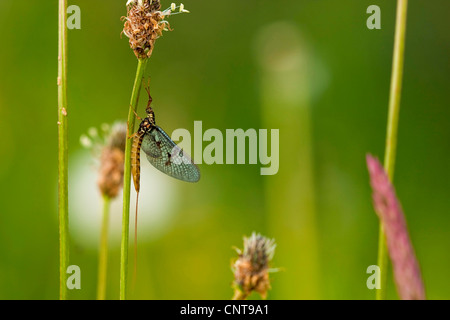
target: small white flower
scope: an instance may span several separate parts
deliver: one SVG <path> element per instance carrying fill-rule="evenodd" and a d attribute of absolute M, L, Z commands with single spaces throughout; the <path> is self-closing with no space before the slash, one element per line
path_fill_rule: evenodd
<path fill-rule="evenodd" d="M 190 12 L 184 8 L 184 4 L 182 3 L 180 3 L 180 7 L 179 12 L 183 12 L 188 13 Z"/>
<path fill-rule="evenodd" d="M 126 4 L 127 7 L 129 5 L 136 2 L 136 0 L 128 0 Z M 143 0 L 138 0 L 138 4 L 141 6 L 143 6 Z"/>
<path fill-rule="evenodd" d="M 92 127 L 88 129 L 88 134 L 93 138 L 97 138 L 98 136 L 98 132 L 97 128 L 93 127 Z"/>
<path fill-rule="evenodd" d="M 84 134 L 80 136 L 80 142 L 83 147 L 88 148 L 88 149 L 92 147 L 92 141 L 89 137 Z"/>
<path fill-rule="evenodd" d="M 175 14 L 186 13 L 190 13 L 190 11 L 186 10 L 183 3 L 179 3 L 181 4 L 178 6 L 174 3 L 171 3 L 171 6 L 163 11 L 162 10 L 162 15 L 164 16 L 177 15 Z M 179 9 L 179 11 L 177 12 L 173 12 L 177 9 Z"/>
<path fill-rule="evenodd" d="M 101 126 L 101 130 L 106 133 L 110 131 L 111 127 L 108 123 L 102 123 Z"/>

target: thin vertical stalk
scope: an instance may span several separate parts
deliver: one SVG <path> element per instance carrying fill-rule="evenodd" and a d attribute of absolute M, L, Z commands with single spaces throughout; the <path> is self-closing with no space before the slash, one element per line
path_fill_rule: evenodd
<path fill-rule="evenodd" d="M 122 234 L 121 249 L 120 276 L 120 299 L 122 300 L 126 299 L 126 295 L 128 280 L 128 252 L 129 230 L 129 221 L 131 174 L 131 151 L 132 139 L 127 139 L 125 150 L 124 173 L 123 200 Z M 130 135 L 134 132 L 135 114 L 143 77 L 147 63 L 147 58 L 142 59 L 138 59 L 138 65 L 136 75 L 132 92 L 127 124 L 128 124 L 128 135 Z"/>
<path fill-rule="evenodd" d="M 59 32 L 58 61 L 58 76 L 57 80 L 58 88 L 58 203 L 59 225 L 60 264 L 60 299 L 63 300 L 67 299 L 66 274 L 69 258 L 69 243 L 68 220 L 68 145 L 67 122 L 67 30 L 66 24 L 67 8 L 67 0 L 59 0 L 59 23 L 58 28 Z"/>
<path fill-rule="evenodd" d="M 103 204 L 102 221 L 101 234 L 99 256 L 98 283 L 97 290 L 97 300 L 104 300 L 106 295 L 106 283 L 108 251 L 108 234 L 110 202 L 111 200 L 109 196 L 103 194 Z"/>
<path fill-rule="evenodd" d="M 407 0 L 398 0 L 397 5 L 397 11 L 394 47 L 389 104 L 389 111 L 385 152 L 384 167 L 391 181 L 393 181 L 397 142 L 398 123 L 400 106 L 403 73 L 406 26 L 407 10 Z M 388 255 L 384 230 L 382 225 L 380 224 L 379 234 L 378 265 L 380 268 L 381 286 L 376 295 L 377 300 L 386 299 L 387 270 L 388 260 Z"/>

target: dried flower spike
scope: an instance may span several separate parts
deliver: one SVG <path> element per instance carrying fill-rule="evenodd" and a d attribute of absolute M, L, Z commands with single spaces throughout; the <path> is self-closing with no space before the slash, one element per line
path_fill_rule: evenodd
<path fill-rule="evenodd" d="M 110 198 L 115 198 L 119 192 L 123 184 L 124 152 L 116 148 L 110 148 L 106 147 L 103 151 L 100 160 L 101 164 L 100 165 L 99 175 L 97 183 L 102 194 L 107 196 Z"/>
<path fill-rule="evenodd" d="M 129 43 L 135 54 L 138 59 L 144 59 L 150 57 L 153 51 L 155 41 L 162 35 L 163 31 L 171 30 L 169 24 L 164 18 L 178 13 L 189 12 L 188 10 L 184 9 L 184 5 L 176 6 L 173 2 L 168 9 L 161 11 L 160 0 L 129 0 L 127 3 L 127 17 L 122 18 L 125 20 L 123 32 L 129 39 Z M 176 13 L 172 12 L 178 8 L 181 9 Z"/>
<path fill-rule="evenodd" d="M 373 199 L 375 210 L 380 219 L 385 231 L 387 245 L 392 263 L 397 290 L 401 299 L 406 300 L 421 300 L 425 299 L 425 291 L 420 270 L 408 232 L 405 218 L 400 204 L 396 196 L 394 188 L 390 182 L 388 177 L 379 161 L 370 155 L 367 155 L 367 164 L 370 176 L 370 180 L 373 192 Z"/>
<path fill-rule="evenodd" d="M 274 239 L 269 239 L 259 234 L 254 233 L 248 238 L 244 236 L 244 247 L 243 251 L 237 250 L 239 255 L 238 259 L 234 262 L 232 267 L 234 274 L 235 295 L 233 299 L 238 300 L 243 300 L 254 291 L 259 293 L 264 299 L 267 295 L 267 292 L 270 288 L 269 273 L 270 271 L 269 264 L 273 257 L 276 245 Z"/>
<path fill-rule="evenodd" d="M 102 135 L 99 135 L 97 128 L 90 128 L 88 131 L 88 135 L 83 135 L 79 138 L 82 145 L 92 150 L 95 157 L 99 158 L 99 174 L 97 183 L 102 194 L 111 198 L 115 198 L 119 192 L 123 182 L 124 161 L 124 157 L 127 129 L 125 123 L 116 123 L 111 127 L 105 124 L 102 125 Z"/>

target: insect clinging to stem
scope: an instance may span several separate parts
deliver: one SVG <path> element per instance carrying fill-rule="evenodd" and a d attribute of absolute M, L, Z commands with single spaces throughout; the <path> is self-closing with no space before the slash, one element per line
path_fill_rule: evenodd
<path fill-rule="evenodd" d="M 148 101 L 146 109 L 147 116 L 143 119 L 136 115 L 140 121 L 139 129 L 129 138 L 133 139 L 131 151 L 131 172 L 133 177 L 135 189 L 137 194 L 136 203 L 135 232 L 135 251 L 137 240 L 137 220 L 138 200 L 140 188 L 140 151 L 143 150 L 146 155 L 149 162 L 158 170 L 174 178 L 188 182 L 197 182 L 200 178 L 200 173 L 199 169 L 192 160 L 167 134 L 163 129 L 156 125 L 154 112 L 151 106 L 152 100 L 150 93 L 149 85 L 145 86 L 148 96 Z"/>
<path fill-rule="evenodd" d="M 156 125 L 155 116 L 154 112 L 151 106 L 152 100 L 149 88 L 147 85 L 146 89 L 149 98 L 146 109 L 147 117 L 143 119 L 138 118 L 141 122 L 138 131 L 132 136 L 133 140 L 131 152 L 132 166 L 132 174 L 136 191 L 139 192 L 140 188 L 140 150 L 142 149 L 146 154 L 148 161 L 158 170 L 174 178 L 188 182 L 197 182 L 200 178 L 200 171 L 189 156 L 171 139 L 163 129 Z"/>

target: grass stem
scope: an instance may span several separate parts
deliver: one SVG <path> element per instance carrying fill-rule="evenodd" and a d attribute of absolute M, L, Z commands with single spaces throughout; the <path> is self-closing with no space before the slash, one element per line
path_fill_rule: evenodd
<path fill-rule="evenodd" d="M 106 294 L 106 286 L 107 270 L 108 248 L 108 235 L 109 217 L 110 203 L 111 199 L 107 195 L 103 195 L 103 204 L 102 221 L 101 234 L 99 256 L 98 281 L 97 292 L 97 300 L 105 300 Z"/>
<path fill-rule="evenodd" d="M 69 259 L 69 241 L 68 218 L 68 144 L 67 121 L 67 29 L 66 25 L 67 9 L 67 0 L 59 0 L 59 16 L 58 31 L 59 35 L 58 40 L 58 76 L 57 80 L 58 88 L 58 204 L 59 226 L 60 265 L 60 269 L 59 273 L 60 279 L 60 299 L 63 300 L 67 299 L 67 288 L 66 286 L 67 270 Z"/>
<path fill-rule="evenodd" d="M 121 246 L 120 278 L 120 299 L 125 301 L 127 292 L 128 278 L 128 253 L 129 231 L 129 216 L 130 202 L 131 180 L 131 149 L 132 139 L 127 139 L 126 143 L 125 152 L 124 170 L 123 199 L 122 235 Z M 132 93 L 127 122 L 128 126 L 128 136 L 134 132 L 135 114 L 138 102 L 143 77 L 146 67 L 148 58 L 143 59 L 138 59 L 138 65 Z"/>
<path fill-rule="evenodd" d="M 406 32 L 407 0 L 398 0 L 397 7 L 396 23 L 391 81 L 389 104 L 389 110 L 387 131 L 385 151 L 384 167 L 392 183 L 393 180 L 397 143 L 398 122 L 400 106 L 402 82 L 403 74 L 404 58 L 405 36 Z M 376 299 L 381 300 L 386 299 L 387 279 L 388 254 L 383 226 L 380 224 L 379 235 L 378 264 L 380 271 L 380 277 L 381 287 L 376 294 Z"/>

